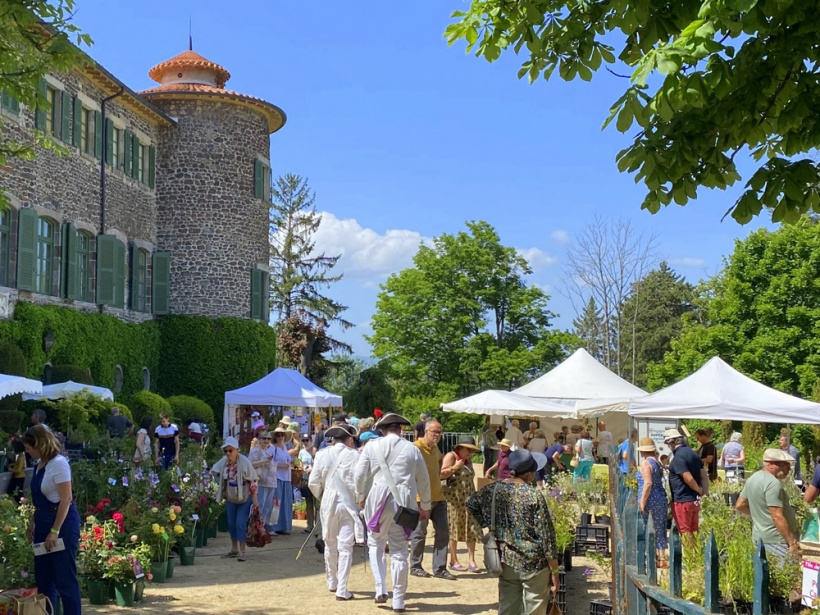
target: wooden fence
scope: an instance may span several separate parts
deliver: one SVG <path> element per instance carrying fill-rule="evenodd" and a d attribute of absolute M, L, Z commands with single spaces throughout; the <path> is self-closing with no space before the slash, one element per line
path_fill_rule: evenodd
<path fill-rule="evenodd" d="M 663 613 L 690 615 L 731 612 L 722 609 L 719 587 L 719 556 L 714 535 L 710 533 L 705 545 L 704 554 L 705 585 L 704 590 L 704 606 L 682 599 L 682 576 L 683 570 L 681 536 L 674 522 L 669 538 L 669 588 L 665 589 L 658 584 L 658 573 L 656 563 L 655 532 L 651 516 L 645 524 L 637 503 L 636 491 L 626 485 L 622 473 L 613 465 L 610 469 L 610 496 L 614 544 L 613 559 L 613 615 L 655 615 Z M 754 600 L 751 615 L 770 615 L 769 566 L 763 544 L 759 542 L 754 557 Z M 738 540 L 749 540 L 746 535 Z"/>

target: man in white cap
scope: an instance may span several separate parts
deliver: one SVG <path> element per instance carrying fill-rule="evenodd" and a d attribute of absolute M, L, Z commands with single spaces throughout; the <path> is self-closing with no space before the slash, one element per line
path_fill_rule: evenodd
<path fill-rule="evenodd" d="M 676 428 L 664 430 L 664 441 L 674 453 L 672 460 L 669 465 L 669 481 L 672 498 L 672 515 L 684 541 L 693 546 L 695 541 L 694 535 L 699 531 L 699 504 L 698 499 L 702 494 L 702 489 L 699 482 L 703 463 L 699 456 L 688 446 L 687 439 Z"/>
<path fill-rule="evenodd" d="M 332 445 L 318 452 L 307 484 L 315 497 L 322 500 L 320 510 L 322 534 L 325 545 L 324 555 L 328 589 L 336 594 L 336 601 L 352 600 L 354 595 L 346 589 L 353 559 L 353 544 L 364 542 L 364 533 L 354 488 L 354 472 L 359 456 L 354 447 L 354 429 L 346 425 L 338 425 L 327 430 L 325 435 L 332 439 Z"/>
<path fill-rule="evenodd" d="M 781 481 L 789 476 L 794 458 L 785 451 L 778 449 L 768 449 L 764 451 L 762 471 L 756 472 L 747 480 L 736 504 L 736 510 L 747 516 L 751 516 L 753 526 L 752 539 L 755 544 L 762 539 L 768 555 L 773 555 L 779 558 L 785 558 L 788 551 L 798 555 L 800 551 L 795 512 L 789 501 L 788 497 Z"/>
<path fill-rule="evenodd" d="M 382 416 L 375 426 L 384 436 L 369 443 L 362 451 L 355 470 L 356 500 L 364 505 L 365 521 L 368 527 L 368 542 L 370 562 L 375 582 L 375 601 L 380 604 L 387 602 L 385 546 L 389 544 L 393 590 L 392 608 L 394 612 L 405 612 L 405 596 L 408 580 L 408 540 L 414 528 L 403 527 L 396 522 L 395 515 L 399 506 L 416 511 L 418 498 L 419 522 L 428 520 L 431 506 L 430 478 L 423 458 L 418 448 L 402 437 L 402 426 L 411 426 L 407 419 L 394 413 L 387 413 Z"/>

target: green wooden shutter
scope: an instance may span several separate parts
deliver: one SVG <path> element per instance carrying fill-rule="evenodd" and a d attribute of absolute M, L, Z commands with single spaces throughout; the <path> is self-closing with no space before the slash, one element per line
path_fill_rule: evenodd
<path fill-rule="evenodd" d="M 261 303 L 261 308 L 262 320 L 267 323 L 269 320 L 269 313 L 270 279 L 270 275 L 268 271 L 264 271 L 262 278 Z"/>
<path fill-rule="evenodd" d="M 2 108 L 6 110 L 15 114 L 19 114 L 19 102 L 6 91 L 4 89 L 2 92 Z"/>
<path fill-rule="evenodd" d="M 262 303 L 261 299 L 262 295 L 263 276 L 264 272 L 261 270 L 255 268 L 251 270 L 251 318 L 255 320 L 262 320 Z"/>
<path fill-rule="evenodd" d="M 35 110 L 35 127 L 39 130 L 44 131 L 46 128 L 46 113 L 47 87 L 45 79 L 41 78 L 38 82 L 38 93 L 39 91 L 38 103 Z"/>
<path fill-rule="evenodd" d="M 154 252 L 152 259 L 152 312 L 156 315 L 166 315 L 170 313 L 170 265 L 171 257 L 170 253 L 158 252 Z"/>
<path fill-rule="evenodd" d="M 101 113 L 98 109 L 94 114 L 94 133 L 95 137 L 94 150 L 94 154 L 97 160 L 101 160 L 102 156 L 103 134 L 103 126 Z"/>
<path fill-rule="evenodd" d="M 114 307 L 121 308 L 125 308 L 126 280 L 127 282 L 126 269 L 126 245 L 121 241 L 115 238 L 114 247 Z"/>
<path fill-rule="evenodd" d="M 66 143 L 70 143 L 70 131 L 72 123 L 72 97 L 67 91 L 61 91 L 61 140 Z"/>
<path fill-rule="evenodd" d="M 99 235 L 97 238 L 97 265 L 96 298 L 98 304 L 107 305 L 114 305 L 115 293 L 115 245 L 116 237 L 109 235 Z"/>
<path fill-rule="evenodd" d="M 141 145 L 139 139 L 136 135 L 132 135 L 131 148 L 132 146 L 131 161 L 132 166 L 131 169 L 131 177 L 138 179 L 138 170 L 139 170 L 137 161 L 140 154 L 140 149 Z"/>
<path fill-rule="evenodd" d="M 254 197 L 258 199 L 264 199 L 264 164 L 259 160 L 254 160 Z"/>
<path fill-rule="evenodd" d="M 17 289 L 36 292 L 36 264 L 37 242 L 38 216 L 35 210 L 31 208 L 21 208 L 18 213 L 18 242 L 17 265 Z"/>
<path fill-rule="evenodd" d="M 129 308 L 136 311 L 138 306 L 137 303 L 138 298 L 135 286 L 136 278 L 136 267 L 138 263 L 137 254 L 138 249 L 133 243 L 129 243 L 129 248 L 128 252 L 129 260 L 128 275 L 129 301 Z"/>
<path fill-rule="evenodd" d="M 82 102 L 78 97 L 74 97 L 73 102 L 73 116 L 72 139 L 72 144 L 76 147 L 80 148 L 82 143 L 82 129 L 83 109 Z"/>
<path fill-rule="evenodd" d="M 155 185 L 155 165 L 156 151 L 154 145 L 150 145 L 148 152 L 148 163 L 147 182 L 150 188 L 154 189 Z"/>
<path fill-rule="evenodd" d="M 78 255 L 77 250 L 79 241 L 78 232 L 74 225 L 67 223 L 63 225 L 62 272 L 63 270 L 63 296 L 69 299 L 78 300 L 82 299 L 79 295 L 80 283 L 78 275 Z"/>
<path fill-rule="evenodd" d="M 124 131 L 123 166 L 123 171 L 130 176 L 132 167 L 132 141 L 134 137 L 133 133 L 128 130 Z"/>
<path fill-rule="evenodd" d="M 105 158 L 106 164 L 111 165 L 113 160 L 113 133 L 115 129 L 115 125 L 110 118 L 106 118 L 105 125 L 105 150 L 106 148 Z"/>

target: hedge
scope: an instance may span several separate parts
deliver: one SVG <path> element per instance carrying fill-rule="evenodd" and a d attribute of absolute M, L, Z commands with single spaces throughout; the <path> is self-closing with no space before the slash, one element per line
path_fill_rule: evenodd
<path fill-rule="evenodd" d="M 180 422 L 180 427 L 195 419 L 199 419 L 213 429 L 214 425 L 215 414 L 213 408 L 205 402 L 192 396 L 180 395 L 168 397 L 167 401 L 171 407 L 173 417 Z"/>
<path fill-rule="evenodd" d="M 172 409 L 167 400 L 157 394 L 146 391 L 140 391 L 132 396 L 130 400 L 130 408 L 132 415 L 134 424 L 139 427 L 145 417 L 152 417 L 154 428 L 160 424 L 159 416 L 161 413 L 172 414 Z"/>

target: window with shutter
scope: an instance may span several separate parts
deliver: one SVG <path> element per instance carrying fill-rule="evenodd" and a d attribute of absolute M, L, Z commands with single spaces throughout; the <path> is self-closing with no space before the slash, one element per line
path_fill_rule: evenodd
<path fill-rule="evenodd" d="M 73 99 L 73 115 L 72 138 L 72 144 L 76 147 L 82 150 L 85 139 L 84 112 L 81 100 L 75 96 Z"/>
<path fill-rule="evenodd" d="M 103 140 L 102 115 L 100 111 L 94 111 L 94 148 L 93 152 L 95 157 L 99 160 L 102 160 Z"/>
<path fill-rule="evenodd" d="M 170 268 L 171 254 L 162 252 L 154 252 L 152 262 L 152 300 L 153 314 L 158 315 L 166 315 L 170 313 Z"/>
<path fill-rule="evenodd" d="M 131 144 L 131 171 L 130 175 L 135 179 L 141 181 L 141 162 L 140 158 L 141 152 L 141 145 L 138 136 L 132 133 Z"/>
<path fill-rule="evenodd" d="M 28 208 L 23 208 L 18 211 L 18 241 L 17 264 L 17 287 L 21 290 L 36 291 L 36 265 L 38 216 L 35 210 Z"/>
<path fill-rule="evenodd" d="M 59 137 L 60 133 L 60 125 L 58 111 L 59 100 L 60 100 L 56 90 L 50 87 L 47 87 L 46 92 L 46 99 L 49 107 L 46 110 L 46 120 L 45 131 L 47 134 Z"/>
<path fill-rule="evenodd" d="M 148 253 L 144 250 L 140 249 L 136 247 L 132 247 L 131 286 L 131 309 L 136 311 L 145 312 L 147 307 L 147 292 L 148 266 Z"/>
<path fill-rule="evenodd" d="M 156 151 L 154 145 L 150 145 L 148 149 L 148 172 L 147 174 L 149 187 L 153 189 L 155 186 L 155 165 Z"/>
<path fill-rule="evenodd" d="M 261 320 L 263 315 L 262 308 L 262 288 L 264 271 L 255 268 L 251 270 L 251 319 L 257 320 Z"/>
<path fill-rule="evenodd" d="M 47 87 L 45 79 L 40 79 L 38 82 L 38 91 L 39 95 L 38 103 L 35 110 L 35 128 L 42 131 L 46 131 L 47 117 L 47 106 L 45 102 L 47 99 Z"/>
<path fill-rule="evenodd" d="M 116 237 L 109 235 L 99 235 L 97 238 L 97 265 L 96 298 L 97 303 L 103 305 L 113 305 L 115 294 L 114 284 L 115 264 L 115 249 L 114 244 Z"/>
<path fill-rule="evenodd" d="M 63 142 L 67 143 L 71 142 L 70 133 L 72 122 L 72 113 L 73 109 L 72 104 L 72 97 L 67 91 L 61 91 L 61 103 L 60 107 L 61 111 L 61 122 L 60 137 Z"/>
<path fill-rule="evenodd" d="M 90 302 L 91 298 L 90 274 L 91 274 L 90 266 L 91 246 L 92 241 L 91 236 L 81 231 L 76 231 L 75 237 L 76 267 L 76 287 L 77 299 L 81 301 Z"/>
<path fill-rule="evenodd" d="M 123 170 L 125 174 L 130 176 L 132 173 L 132 153 L 134 134 L 127 130 L 124 133 L 123 160 Z"/>
<path fill-rule="evenodd" d="M 76 246 L 77 242 L 76 237 L 77 233 L 73 224 L 66 222 L 63 226 L 62 257 L 61 261 L 62 271 L 62 297 L 70 299 L 78 299 L 77 284 L 77 257 Z"/>
<path fill-rule="evenodd" d="M 114 246 L 114 301 L 113 306 L 119 308 L 124 308 L 126 304 L 125 302 L 127 274 L 126 269 L 126 248 L 125 244 L 117 239 L 115 239 Z"/>
<path fill-rule="evenodd" d="M 19 114 L 19 102 L 7 92 L 4 90 L 2 90 L 2 99 L 1 103 L 2 109 L 16 115 Z"/>
<path fill-rule="evenodd" d="M 46 218 L 39 217 L 37 224 L 37 236 L 35 270 L 35 292 L 48 295 L 54 294 L 54 265 L 57 228 L 56 223 Z"/>
<path fill-rule="evenodd" d="M 8 206 L 0 210 L 0 286 L 10 286 L 9 263 L 11 232 L 11 220 L 12 210 Z"/>
<path fill-rule="evenodd" d="M 106 118 L 105 125 L 105 163 L 111 165 L 113 160 L 113 146 L 114 132 L 115 128 L 113 123 L 110 118 Z"/>
<path fill-rule="evenodd" d="M 262 161 L 258 160 L 254 160 L 254 197 L 258 199 L 264 199 L 264 165 Z"/>

